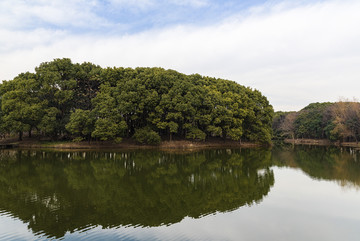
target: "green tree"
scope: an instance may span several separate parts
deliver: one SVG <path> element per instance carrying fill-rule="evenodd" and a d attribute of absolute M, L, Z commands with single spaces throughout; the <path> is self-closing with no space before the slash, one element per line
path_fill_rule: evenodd
<path fill-rule="evenodd" d="M 77 136 L 80 136 L 81 139 L 86 138 L 90 140 L 92 132 L 93 132 L 94 125 L 95 120 L 90 110 L 86 110 L 76 109 L 75 111 L 71 113 L 70 119 L 66 126 L 66 129 L 71 133 Z"/>
<path fill-rule="evenodd" d="M 295 121 L 296 134 L 298 137 L 313 138 L 319 139 L 326 138 L 325 134 L 326 134 L 324 130 L 328 123 L 324 122 L 324 115 L 326 111 L 332 103 L 327 102 L 325 103 L 313 103 L 302 109 L 299 113 Z"/>
<path fill-rule="evenodd" d="M 100 66 L 95 65 L 91 63 L 86 62 L 81 64 L 74 64 L 74 78 L 76 81 L 76 87 L 74 92 L 74 96 L 75 108 L 79 109 L 88 110 L 92 110 L 92 100 L 97 94 L 102 83 L 101 75 L 102 69 Z"/>
<path fill-rule="evenodd" d="M 156 145 L 160 143 L 161 141 L 161 139 L 158 133 L 150 129 L 152 128 L 149 127 L 143 127 L 145 128 L 138 129 L 136 130 L 134 135 L 133 138 L 138 142 L 142 144 L 151 144 Z"/>
<path fill-rule="evenodd" d="M 113 96 L 114 92 L 114 87 L 110 87 L 109 85 L 103 85 L 100 87 L 101 91 L 93 100 L 94 109 L 92 111 L 92 115 L 95 120 L 94 125 L 94 129 L 91 134 L 92 137 L 98 138 L 101 140 L 111 140 L 124 135 L 127 129 L 127 125 L 120 112 L 118 104 L 116 100 Z"/>
<path fill-rule="evenodd" d="M 46 128 L 48 132 L 51 129 L 53 130 L 52 136 L 62 135 L 66 133 L 65 126 L 69 120 L 70 115 L 70 111 L 74 109 L 75 105 L 75 91 L 77 84 L 75 77 L 75 69 L 70 59 L 63 58 L 65 59 L 56 59 L 51 62 L 45 62 L 36 68 L 37 82 L 41 84 L 41 86 L 38 97 L 43 101 L 47 101 L 47 107 L 52 109 L 47 111 L 48 113 L 43 121 L 42 126 L 52 126 L 52 128 Z M 55 112 L 57 125 L 53 125 L 47 121 L 53 120 L 47 116 L 54 114 Z M 55 107 L 57 111 L 53 111 Z"/>
<path fill-rule="evenodd" d="M 26 73 L 18 76 L 10 83 L 4 83 L 3 88 L 7 88 L 2 96 L 1 107 L 3 114 L 3 124 L 6 129 L 10 131 L 14 131 L 19 133 L 19 140 L 22 140 L 23 132 L 28 130 L 29 134 L 29 137 L 31 137 L 31 132 L 33 128 L 37 127 L 40 122 L 43 115 L 43 109 L 47 102 L 41 100 L 38 95 L 39 89 L 39 85 L 35 78 L 34 74 Z"/>

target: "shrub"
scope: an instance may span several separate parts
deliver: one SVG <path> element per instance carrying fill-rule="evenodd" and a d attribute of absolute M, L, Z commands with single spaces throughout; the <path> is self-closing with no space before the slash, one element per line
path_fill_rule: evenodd
<path fill-rule="evenodd" d="M 196 128 L 192 127 L 194 128 L 191 128 L 188 132 L 186 136 L 187 139 L 192 139 L 197 140 L 204 141 L 206 137 L 206 134 L 202 131 L 200 129 Z"/>
<path fill-rule="evenodd" d="M 137 129 L 136 128 L 135 133 L 133 137 L 136 141 L 142 144 L 153 144 L 151 145 L 159 144 L 161 141 L 161 139 L 158 133 L 154 131 L 149 127 L 143 127 L 145 128 Z"/>
<path fill-rule="evenodd" d="M 80 142 L 84 140 L 84 138 L 82 137 L 77 137 L 72 140 L 74 142 Z"/>
<path fill-rule="evenodd" d="M 115 138 L 114 142 L 115 140 L 115 144 L 116 142 L 118 144 L 122 142 L 123 138 L 119 137 Z"/>

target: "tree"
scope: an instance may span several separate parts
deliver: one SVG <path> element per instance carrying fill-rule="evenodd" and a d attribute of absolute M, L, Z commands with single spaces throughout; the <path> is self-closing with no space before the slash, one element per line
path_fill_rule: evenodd
<path fill-rule="evenodd" d="M 66 126 L 66 129 L 71 133 L 77 136 L 80 136 L 81 139 L 87 138 L 90 142 L 91 135 L 93 131 L 95 119 L 92 115 L 92 114 L 90 110 L 86 110 L 76 109 L 75 111 L 71 113 L 70 119 Z"/>
<path fill-rule="evenodd" d="M 100 118 L 95 121 L 95 128 L 91 135 L 94 137 L 104 141 L 107 140 L 111 140 L 115 139 L 115 137 L 121 134 L 126 127 L 126 123 L 125 122 L 117 123 L 113 120 L 109 118 Z"/>
<path fill-rule="evenodd" d="M 295 128 L 294 123 L 297 117 L 298 113 L 296 112 L 290 112 L 285 115 L 284 118 L 283 122 L 280 124 L 279 128 L 285 135 L 290 137 L 292 139 L 296 138 L 295 137 Z"/>
<path fill-rule="evenodd" d="M 29 73 L 24 73 L 26 74 L 21 74 L 15 78 L 12 82 L 6 83 L 2 86 L 4 92 L 2 96 L 1 108 L 3 113 L 3 124 L 6 129 L 10 131 L 15 131 L 19 133 L 19 140 L 22 140 L 23 132 L 28 130 L 29 134 L 29 137 L 31 137 L 31 132 L 33 128 L 37 127 L 40 122 L 44 112 L 43 110 L 45 105 L 46 105 L 46 101 L 42 101 L 38 96 L 39 86 L 38 82 L 36 80 L 34 75 Z"/>
<path fill-rule="evenodd" d="M 341 140 L 350 139 L 354 139 L 358 143 L 360 132 L 360 103 L 356 102 L 347 102 L 341 101 L 334 104 L 332 108 L 333 113 L 334 117 L 333 123 L 334 129 L 330 132 Z"/>
<path fill-rule="evenodd" d="M 114 93 L 114 88 L 104 84 L 100 87 L 101 91 L 93 100 L 94 109 L 92 111 L 92 117 L 95 120 L 93 130 L 91 134 L 92 137 L 98 138 L 101 140 L 111 140 L 116 138 L 114 137 L 119 137 L 123 136 L 126 131 L 128 127 L 119 110 L 119 106 L 115 98 L 113 97 Z"/>
<path fill-rule="evenodd" d="M 326 138 L 325 133 L 326 135 L 325 128 L 329 123 L 324 121 L 325 119 L 324 117 L 328 109 L 333 104 L 328 102 L 323 103 L 314 103 L 310 104 L 301 110 L 298 114 L 296 118 L 294 123 L 297 137 L 314 138 L 319 139 Z"/>
<path fill-rule="evenodd" d="M 346 100 L 333 103 L 326 102 L 324 103 L 312 103 L 307 106 L 298 112 L 284 113 L 277 113 L 273 123 L 274 130 L 277 135 L 285 135 L 293 137 L 293 133 L 295 133 L 295 137 L 322 139 L 327 139 L 331 141 L 353 141 L 358 142 L 360 135 L 360 103 L 355 101 L 350 101 Z"/>
<path fill-rule="evenodd" d="M 43 101 L 47 101 L 48 113 L 56 113 L 56 119 L 57 125 L 52 125 L 53 133 L 50 133 L 54 136 L 65 134 L 66 130 L 65 126 L 69 119 L 71 110 L 73 110 L 76 104 L 75 99 L 75 91 L 77 84 L 75 77 L 75 69 L 70 59 L 65 58 L 63 59 L 56 59 L 51 62 L 45 62 L 35 69 L 36 70 L 37 82 L 41 84 L 38 96 Z M 49 126 L 50 123 L 46 123 L 48 119 L 53 119 L 46 116 L 44 121 L 43 119 L 43 126 Z M 57 111 L 53 111 L 55 107 Z"/>
<path fill-rule="evenodd" d="M 76 81 L 76 86 L 74 94 L 75 106 L 76 109 L 91 110 L 92 108 L 92 100 L 97 94 L 102 83 L 101 74 L 102 68 L 99 66 L 87 62 L 80 64 L 74 64 L 74 78 Z"/>
<path fill-rule="evenodd" d="M 143 127 L 145 128 L 138 129 L 136 130 L 134 135 L 133 138 L 138 142 L 142 144 L 149 144 L 156 145 L 160 143 L 161 142 L 161 138 L 158 133 L 154 131 L 149 127 Z"/>

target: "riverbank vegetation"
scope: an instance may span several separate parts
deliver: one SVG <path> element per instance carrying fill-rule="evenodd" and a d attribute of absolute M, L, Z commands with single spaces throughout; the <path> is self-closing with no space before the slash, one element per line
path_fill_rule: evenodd
<path fill-rule="evenodd" d="M 310 104 L 298 112 L 276 112 L 274 116 L 273 125 L 274 135 L 276 139 L 293 139 L 297 138 L 314 139 L 325 139 L 334 142 L 355 142 L 357 145 L 360 138 L 360 103 L 355 101 L 340 101 L 333 103 L 328 102 L 322 103 L 314 103 Z"/>
<path fill-rule="evenodd" d="M 4 135 L 13 135 L 17 133 L 20 140 L 25 132 L 31 137 L 34 133 L 38 136 L 47 137 L 55 140 L 62 139 L 73 139 L 77 141 L 112 141 L 118 143 L 124 138 L 135 138 L 139 143 L 158 144 L 161 140 L 186 139 L 202 141 L 212 138 L 218 138 L 265 143 L 271 142 L 272 130 L 271 126 L 273 114 L 273 109 L 266 98 L 260 92 L 228 80 L 205 77 L 198 74 L 187 75 L 171 70 L 167 70 L 160 68 L 105 68 L 89 63 L 75 64 L 65 58 L 43 63 L 35 69 L 35 73 L 21 73 L 12 80 L 2 82 L 0 86 L 1 107 L 0 116 L 0 132 Z"/>

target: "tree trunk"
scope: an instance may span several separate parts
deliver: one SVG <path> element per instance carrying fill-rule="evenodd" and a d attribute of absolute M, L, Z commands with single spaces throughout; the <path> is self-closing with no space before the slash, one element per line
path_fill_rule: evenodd
<path fill-rule="evenodd" d="M 32 135 L 32 130 L 30 129 L 28 133 L 28 137 L 31 138 L 32 137 L 31 133 Z"/>
<path fill-rule="evenodd" d="M 225 130 L 222 131 L 223 135 L 223 140 L 225 143 L 226 140 L 226 136 L 227 134 Z"/>
<path fill-rule="evenodd" d="M 22 139 L 23 135 L 23 132 L 21 131 L 19 131 L 19 141 L 22 141 L 23 137 Z"/>

